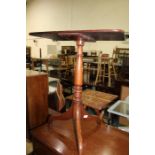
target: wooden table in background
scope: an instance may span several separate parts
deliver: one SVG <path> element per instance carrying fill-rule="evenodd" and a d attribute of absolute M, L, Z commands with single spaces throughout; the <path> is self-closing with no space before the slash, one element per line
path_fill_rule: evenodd
<path fill-rule="evenodd" d="M 106 93 L 99 91 L 88 89 L 87 89 L 83 91 L 82 94 L 82 103 L 83 103 L 85 107 L 89 107 L 94 109 L 98 115 L 100 115 L 100 111 L 108 107 L 110 103 L 111 103 L 118 98 L 118 95 L 114 95 L 109 93 Z M 69 95 L 71 96 L 67 96 L 66 99 L 72 100 L 73 99 L 73 95 Z"/>

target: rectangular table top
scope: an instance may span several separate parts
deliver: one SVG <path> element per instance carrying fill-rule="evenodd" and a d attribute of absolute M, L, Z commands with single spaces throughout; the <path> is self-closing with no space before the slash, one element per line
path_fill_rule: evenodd
<path fill-rule="evenodd" d="M 58 31 L 51 31 L 37 32 L 33 32 L 29 33 L 30 35 L 40 37 L 51 39 L 55 41 L 69 41 L 73 40 L 76 41 L 78 37 L 84 38 L 83 39 L 83 40 L 91 42 L 109 40 L 117 41 L 118 40 L 125 40 L 125 38 L 124 31 L 120 29 L 100 29 L 96 30 L 76 30 Z"/>
<path fill-rule="evenodd" d="M 85 105 L 98 110 L 102 110 L 102 109 L 107 107 L 110 103 L 116 99 L 117 99 L 117 97 L 119 96 L 108 93 L 106 93 L 99 91 L 88 89 L 87 89 L 83 91 L 82 94 L 82 103 Z M 73 95 L 69 95 L 71 96 L 67 96 L 66 99 L 70 99 L 71 100 L 73 99 Z"/>

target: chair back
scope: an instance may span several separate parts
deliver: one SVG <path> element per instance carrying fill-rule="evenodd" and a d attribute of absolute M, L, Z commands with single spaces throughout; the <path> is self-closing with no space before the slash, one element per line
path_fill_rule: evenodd
<path fill-rule="evenodd" d="M 101 63 L 107 63 L 109 60 L 109 54 L 100 52 L 98 56 L 98 62 L 99 62 L 98 64 L 100 67 Z"/>
<path fill-rule="evenodd" d="M 74 66 L 75 62 L 75 58 L 77 58 L 73 55 L 67 57 L 67 62 L 69 66 Z"/>
<path fill-rule="evenodd" d="M 59 56 L 59 59 L 61 63 L 60 62 L 60 67 L 68 65 L 67 64 L 67 57 L 68 56 L 63 55 Z"/>
<path fill-rule="evenodd" d="M 97 56 L 97 53 L 95 52 L 91 52 L 91 56 Z"/>

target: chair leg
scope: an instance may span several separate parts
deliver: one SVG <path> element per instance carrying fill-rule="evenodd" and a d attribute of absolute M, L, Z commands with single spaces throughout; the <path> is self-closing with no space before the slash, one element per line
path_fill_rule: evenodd
<path fill-rule="evenodd" d="M 104 110 L 102 110 L 99 115 L 99 117 L 102 121 L 103 120 L 104 112 Z"/>
<path fill-rule="evenodd" d="M 103 82 L 104 84 L 105 75 L 106 77 L 105 72 L 105 67 L 106 67 L 104 63 L 103 68 Z"/>
<path fill-rule="evenodd" d="M 111 87 L 111 67 L 109 63 L 108 66 L 108 87 Z"/>
<path fill-rule="evenodd" d="M 112 66 L 114 74 L 115 80 L 117 79 L 117 76 L 114 64 L 112 62 Z"/>
<path fill-rule="evenodd" d="M 96 86 L 97 82 L 99 82 L 99 77 L 101 73 L 101 66 L 99 64 L 97 71 L 97 72 L 95 83 Z"/>
<path fill-rule="evenodd" d="M 90 83 L 90 64 L 88 64 L 87 67 L 87 82 Z"/>

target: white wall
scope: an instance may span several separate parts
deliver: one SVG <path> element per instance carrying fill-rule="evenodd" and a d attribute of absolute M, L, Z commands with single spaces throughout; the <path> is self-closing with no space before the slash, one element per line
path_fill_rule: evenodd
<path fill-rule="evenodd" d="M 39 48 L 42 48 L 43 56 L 46 56 L 47 52 L 47 45 L 57 45 L 57 50 L 60 51 L 62 45 L 75 45 L 75 42 L 54 42 L 48 39 L 36 39 L 36 37 L 29 36 L 28 33 L 31 32 L 44 31 L 67 30 L 93 29 L 116 28 L 122 29 L 127 32 L 129 31 L 129 7 L 128 0 L 30 0 L 27 4 L 27 11 L 26 15 L 27 15 L 26 19 L 27 23 L 27 45 L 32 47 L 32 57 L 39 57 Z M 111 54 L 113 49 L 115 46 L 122 47 L 128 47 L 128 41 L 102 41 L 104 42 L 89 43 L 85 43 L 84 50 L 87 51 L 97 50 L 97 51 L 101 50 Z M 33 40 L 34 38 L 37 40 L 37 44 L 34 44 Z"/>

